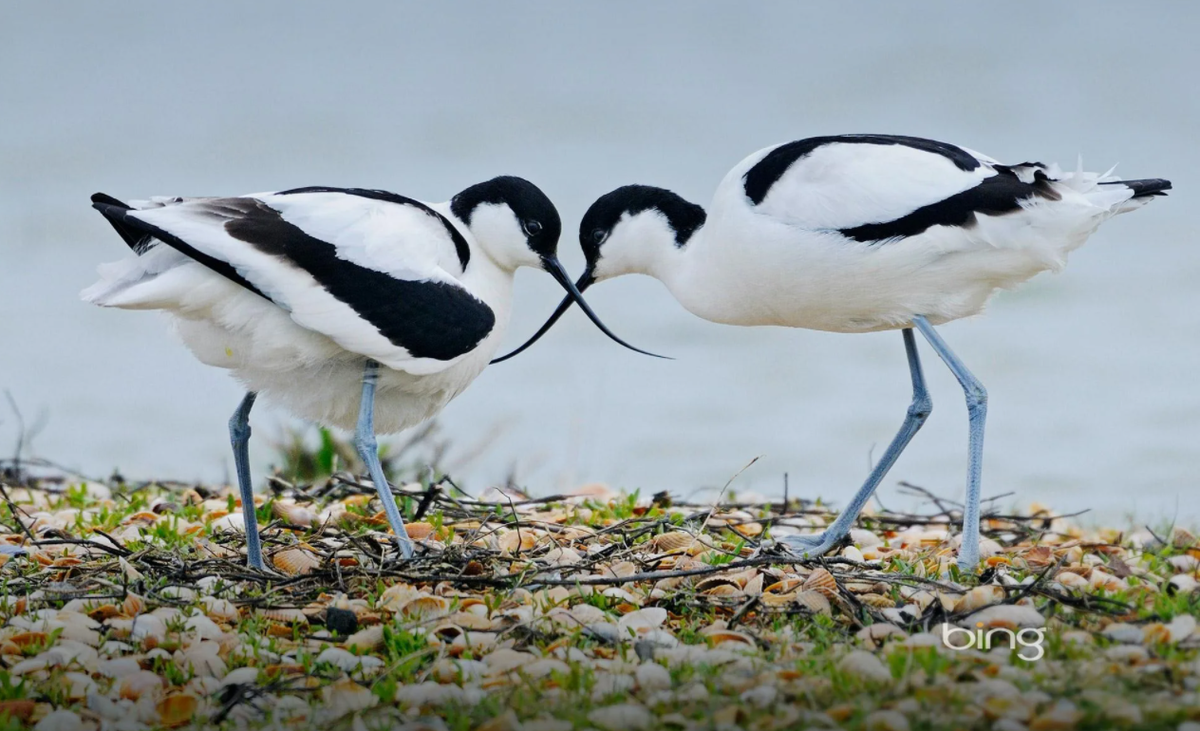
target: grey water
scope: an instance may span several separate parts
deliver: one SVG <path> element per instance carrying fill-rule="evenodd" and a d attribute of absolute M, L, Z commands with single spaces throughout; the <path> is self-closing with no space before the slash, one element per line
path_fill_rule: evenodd
<path fill-rule="evenodd" d="M 232 471 L 225 424 L 241 393 L 227 374 L 199 365 L 166 331 L 163 315 L 89 308 L 77 299 L 98 263 L 122 257 L 124 246 L 87 203 L 97 189 L 119 196 L 232 194 L 317 184 L 383 188 L 434 201 L 496 174 L 519 174 L 539 184 L 564 215 L 563 259 L 574 272 L 582 267 L 574 226 L 594 197 L 631 181 L 662 185 L 703 204 L 731 165 L 760 147 L 805 136 L 849 132 L 909 133 L 954 142 L 1011 162 L 1056 161 L 1175 181 L 1173 195 L 1106 224 L 1057 276 L 1044 275 L 995 299 L 987 315 L 943 327 L 943 335 L 991 391 L 983 489 L 1006 505 L 1047 504 L 1060 511 L 1092 510 L 1093 519 L 1200 520 L 1200 248 L 1196 224 L 1200 169 L 1200 47 L 1194 41 L 1200 9 L 1195 3 L 709 3 L 235 3 L 9 4 L 0 32 L 0 381 L 38 430 L 28 451 L 98 476 L 118 468 L 131 478 L 225 479 Z M 845 503 L 899 425 L 910 395 L 901 337 L 895 333 L 852 335 L 718 326 L 686 314 L 652 279 L 626 278 L 594 287 L 587 297 L 611 327 L 633 343 L 675 357 L 663 362 L 621 350 L 574 312 L 530 352 L 486 371 L 439 419 L 452 475 L 475 492 L 512 476 L 537 494 L 595 481 L 645 492 L 710 495 L 756 456 L 733 489 L 777 496 L 788 472 L 791 494 Z M 905 505 L 900 479 L 960 498 L 966 465 L 966 412 L 957 382 L 924 350 L 935 413 L 880 488 L 884 505 Z M 558 288 L 543 273 L 521 271 L 506 348 L 520 343 L 558 303 Z M 259 407 L 252 453 L 260 482 L 287 415 Z M 0 452 L 17 441 L 17 419 L 0 403 Z"/>

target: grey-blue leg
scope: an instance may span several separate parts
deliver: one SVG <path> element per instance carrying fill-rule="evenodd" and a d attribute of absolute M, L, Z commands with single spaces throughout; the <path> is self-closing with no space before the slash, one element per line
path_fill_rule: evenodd
<path fill-rule="evenodd" d="M 931 413 L 932 403 L 927 391 L 913 333 L 909 327 L 902 331 L 912 383 L 913 393 L 911 403 L 902 426 L 858 492 L 832 525 L 817 536 L 789 536 L 779 539 L 801 555 L 818 556 L 830 550 L 849 530 L 878 485 Z"/>
<path fill-rule="evenodd" d="M 263 570 L 263 563 L 251 482 L 248 451 L 248 443 L 251 432 L 248 422 L 248 417 L 256 398 L 256 392 L 248 392 L 234 413 L 229 422 L 230 435 L 235 458 L 235 464 L 242 503 L 247 543 L 248 562 L 251 567 L 259 570 Z"/>
<path fill-rule="evenodd" d="M 982 457 L 987 404 L 987 393 L 985 388 L 950 349 L 924 317 L 915 317 L 914 324 L 953 373 L 964 390 L 969 418 L 969 443 L 967 488 L 962 533 L 962 543 L 957 564 L 962 570 L 975 571 L 979 561 L 979 541 Z"/>
<path fill-rule="evenodd" d="M 367 467 L 372 481 L 376 487 L 400 552 L 405 559 L 411 558 L 413 553 L 412 544 L 407 535 L 404 522 L 378 459 L 377 444 L 373 423 L 373 412 L 379 364 L 372 360 L 368 360 L 364 370 L 361 403 L 355 438 L 355 448 Z"/>

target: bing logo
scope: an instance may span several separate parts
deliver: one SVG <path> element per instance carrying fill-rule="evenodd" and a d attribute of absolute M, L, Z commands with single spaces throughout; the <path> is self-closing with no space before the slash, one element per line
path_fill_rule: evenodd
<path fill-rule="evenodd" d="M 1039 661 L 1045 654 L 1043 644 L 1046 630 L 1039 628 L 1024 628 L 1015 632 L 1011 629 L 999 628 L 984 631 L 981 621 L 975 630 L 953 627 L 948 624 L 942 625 L 942 640 L 945 646 L 953 650 L 964 650 L 977 649 L 985 651 L 991 650 L 995 645 L 995 636 L 999 635 L 1001 644 L 1007 642 L 1009 648 L 1015 650 L 1019 647 L 1018 656 L 1028 661 Z M 1026 655 L 1026 648 L 1033 650 L 1032 654 Z"/>

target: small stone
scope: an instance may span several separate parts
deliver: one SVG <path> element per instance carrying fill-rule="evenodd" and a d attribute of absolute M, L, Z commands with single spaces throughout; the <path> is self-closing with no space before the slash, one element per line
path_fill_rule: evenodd
<path fill-rule="evenodd" d="M 354 634 L 358 628 L 358 622 L 356 614 L 351 610 L 332 607 L 326 608 L 325 619 L 325 626 L 331 632 L 344 637 Z"/>
<path fill-rule="evenodd" d="M 641 731 L 650 727 L 653 719 L 649 711 L 643 705 L 632 703 L 624 703 L 597 709 L 588 714 L 588 720 L 605 731 Z"/>
<path fill-rule="evenodd" d="M 646 692 L 671 689 L 672 685 L 670 673 L 665 667 L 656 663 L 646 662 L 639 666 L 635 673 L 635 678 L 638 688 Z"/>
<path fill-rule="evenodd" d="M 866 717 L 864 727 L 868 731 L 909 731 L 910 727 L 908 720 L 903 714 L 895 710 L 879 710 L 873 712 Z"/>
<path fill-rule="evenodd" d="M 848 654 L 839 661 L 838 666 L 843 671 L 868 681 L 875 682 L 890 682 L 892 678 L 891 673 L 875 655 L 867 651 L 859 650 Z"/>

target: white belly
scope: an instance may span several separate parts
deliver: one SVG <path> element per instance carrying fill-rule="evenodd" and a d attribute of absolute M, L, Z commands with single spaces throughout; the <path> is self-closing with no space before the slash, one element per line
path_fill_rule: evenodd
<path fill-rule="evenodd" d="M 1079 226 L 1046 230 L 1015 217 L 992 219 L 970 229 L 939 227 L 917 236 L 895 242 L 871 244 L 850 241 L 835 235 L 784 229 L 782 235 L 751 242 L 704 241 L 676 280 L 666 282 L 679 301 L 697 316 L 721 323 L 749 326 L 772 325 L 840 332 L 865 332 L 908 327 L 919 314 L 936 325 L 979 313 L 996 290 L 1013 287 L 1043 271 L 1061 269 L 1069 252 L 1083 242 L 1100 220 L 1083 220 Z"/>
<path fill-rule="evenodd" d="M 329 338 L 297 325 L 285 311 L 252 293 L 216 278 L 208 282 L 222 291 L 208 301 L 216 304 L 191 312 L 191 317 L 173 311 L 172 318 L 177 333 L 197 358 L 207 365 L 228 369 L 247 389 L 301 418 L 352 431 L 358 419 L 365 357 L 344 350 Z M 415 375 L 382 366 L 376 391 L 375 428 L 378 433 L 391 433 L 412 427 L 437 414 L 449 401 L 463 391 L 487 365 L 503 336 L 507 317 L 499 317 L 491 334 L 467 357 L 438 373 Z"/>

